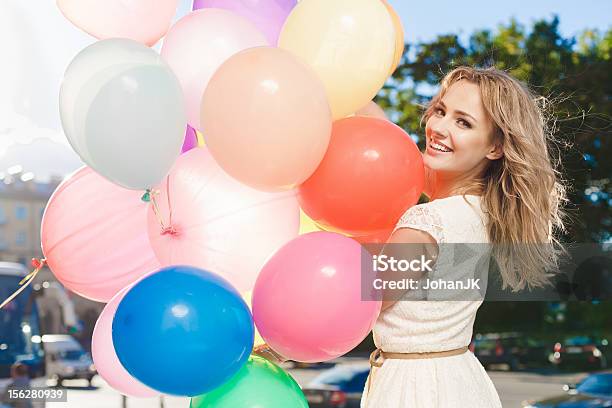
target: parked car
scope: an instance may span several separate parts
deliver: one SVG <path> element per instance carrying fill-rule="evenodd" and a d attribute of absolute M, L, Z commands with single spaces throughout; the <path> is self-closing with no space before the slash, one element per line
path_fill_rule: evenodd
<path fill-rule="evenodd" d="M 307 386 L 302 389 L 309 404 L 309 408 L 355 408 L 360 406 L 360 402 L 363 391 L 370 369 L 369 365 L 338 365 L 333 368 L 326 370 L 318 376 Z"/>
<path fill-rule="evenodd" d="M 45 387 L 46 383 L 45 353 L 41 344 L 39 313 L 34 291 L 28 285 L 20 295 L 0 310 L 0 396 L 4 393 L 11 380 L 11 366 L 19 361 L 27 365 L 32 387 Z M 0 300 L 4 300 L 19 288 L 19 283 L 29 272 L 24 265 L 10 262 L 0 262 Z M 33 403 L 34 408 L 42 408 L 47 404 L 43 401 Z"/>
<path fill-rule="evenodd" d="M 480 361 L 482 365 L 489 369 L 494 365 L 503 365 L 512 370 L 516 370 L 527 367 L 539 367 L 547 364 L 547 350 L 546 346 L 543 342 L 519 333 L 494 333 L 490 334 L 477 334 L 471 344 L 470 349 Z"/>
<path fill-rule="evenodd" d="M 523 403 L 523 408 L 589 408 L 612 407 L 612 371 L 600 373 L 590 375 L 583 380 L 578 385 L 566 384 L 563 389 L 566 391 L 566 394 L 538 401 L 527 401 Z"/>
<path fill-rule="evenodd" d="M 57 381 L 57 385 L 61 385 L 64 379 L 87 379 L 90 386 L 92 378 L 97 374 L 91 357 L 72 336 L 68 335 L 52 334 L 54 335 L 43 335 L 42 340 L 46 352 L 47 362 L 47 375 Z"/>
<path fill-rule="evenodd" d="M 608 344 L 607 339 L 597 340 L 591 336 L 575 336 L 566 338 L 561 341 L 554 344 L 553 349 L 549 356 L 549 361 L 561 369 L 569 368 L 576 369 L 599 370 L 607 368 L 607 360 L 605 354 L 602 350 L 606 349 Z"/>

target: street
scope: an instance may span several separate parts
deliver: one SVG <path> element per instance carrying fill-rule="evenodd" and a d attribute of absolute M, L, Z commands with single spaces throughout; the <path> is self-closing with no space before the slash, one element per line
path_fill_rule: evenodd
<path fill-rule="evenodd" d="M 576 373 L 544 375 L 535 373 L 519 372 L 488 371 L 501 397 L 504 408 L 514 408 L 521 407 L 521 401 L 528 399 L 538 399 L 563 393 L 562 388 L 563 384 L 579 380 L 585 374 Z M 64 381 L 65 385 L 68 391 L 68 403 L 54 403 L 48 404 L 48 408 L 122 408 L 122 397 L 108 386 L 98 375 L 93 381 L 93 387 L 88 388 L 85 380 Z M 300 385 L 305 385 L 323 371 L 315 369 L 290 369 L 288 370 Z M 162 406 L 159 399 L 144 399 L 128 398 L 126 407 L 131 408 L 158 408 Z M 189 408 L 189 398 L 170 397 L 166 396 L 163 400 L 163 408 Z"/>

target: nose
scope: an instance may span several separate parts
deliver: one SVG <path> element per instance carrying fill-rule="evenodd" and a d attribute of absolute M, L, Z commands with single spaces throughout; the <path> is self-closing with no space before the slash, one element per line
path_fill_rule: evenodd
<path fill-rule="evenodd" d="M 439 139 L 445 139 L 450 136 L 450 132 L 449 128 L 450 124 L 448 122 L 445 118 L 439 118 L 431 123 L 430 128 L 433 136 Z"/>

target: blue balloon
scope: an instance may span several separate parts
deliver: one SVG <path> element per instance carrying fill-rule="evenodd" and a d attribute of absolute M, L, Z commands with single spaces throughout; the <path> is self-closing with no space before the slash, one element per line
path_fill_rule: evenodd
<path fill-rule="evenodd" d="M 164 268 L 140 281 L 128 291 L 120 303 L 113 320 L 112 335 L 116 353 L 122 364 L 131 375 L 146 385 L 165 394 L 184 396 L 196 396 L 210 391 L 222 385 L 241 369 L 247 361 L 252 350 L 254 338 L 254 324 L 249 308 L 238 292 L 225 280 L 217 275 L 197 268 L 186 266 L 173 266 Z"/>

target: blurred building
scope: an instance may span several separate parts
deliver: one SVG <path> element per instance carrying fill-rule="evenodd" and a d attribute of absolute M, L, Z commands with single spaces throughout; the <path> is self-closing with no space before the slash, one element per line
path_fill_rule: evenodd
<path fill-rule="evenodd" d="M 5 261 L 11 261 L 29 265 L 30 258 L 42 258 L 40 243 L 40 229 L 43 212 L 49 198 L 61 180 L 61 178 L 57 178 L 48 183 L 42 183 L 34 181 L 34 173 L 23 173 L 20 166 L 13 166 L 5 172 L 0 172 L 0 258 Z"/>
<path fill-rule="evenodd" d="M 30 263 L 32 258 L 42 258 L 41 241 L 41 221 L 47 202 L 63 177 L 54 177 L 47 183 L 37 182 L 32 172 L 24 172 L 21 166 L 14 166 L 6 170 L 0 169 L 0 261 L 10 261 L 20 263 L 31 269 Z M 46 333 L 64 333 L 71 332 L 81 339 L 85 346 L 88 346 L 95 323 L 104 304 L 90 301 L 72 293 L 66 293 L 77 314 L 77 323 L 67 321 L 64 300 L 56 294 L 59 284 L 49 269 L 44 267 L 39 273 L 33 285 L 38 294 L 41 322 L 41 332 Z"/>

